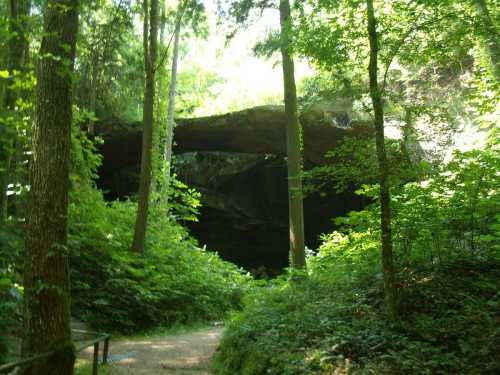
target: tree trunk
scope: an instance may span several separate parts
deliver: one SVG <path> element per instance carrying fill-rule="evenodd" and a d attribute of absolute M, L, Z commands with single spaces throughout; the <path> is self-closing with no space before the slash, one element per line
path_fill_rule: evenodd
<path fill-rule="evenodd" d="M 26 23 L 29 12 L 29 0 L 10 0 L 9 32 L 11 36 L 9 42 L 8 68 L 10 77 L 12 77 L 17 73 L 23 72 L 27 51 Z M 0 223 L 6 219 L 8 212 L 7 186 L 15 168 L 15 158 L 12 150 L 17 147 L 16 141 L 17 135 L 14 129 L 10 129 L 11 133 L 9 135 L 9 129 L 0 129 L 3 139 L 7 139 L 7 144 L 0 150 L 1 154 L 1 158 L 4 162 L 4 171 L 0 175 Z M 6 110 L 14 114 L 18 95 L 16 89 L 11 88 L 13 78 L 11 78 L 5 90 L 4 104 Z"/>
<path fill-rule="evenodd" d="M 100 60 L 99 58 L 97 49 L 93 51 L 91 72 L 90 76 L 89 99 L 89 104 L 88 111 L 95 117 L 96 108 L 97 100 L 97 92 L 98 88 L 97 85 L 99 74 L 99 64 Z M 95 122 L 93 118 L 89 120 L 87 126 L 88 133 L 91 137 L 95 135 Z"/>
<path fill-rule="evenodd" d="M 151 0 L 151 5 L 148 12 L 148 1 L 144 0 L 144 7 L 145 13 L 144 26 L 145 36 L 144 45 L 145 67 L 145 85 L 143 115 L 143 120 L 144 128 L 143 133 L 140 180 L 139 185 L 138 210 L 136 220 L 132 249 L 137 252 L 144 253 L 146 236 L 148 214 L 149 208 L 149 198 L 151 186 L 152 174 L 152 147 L 154 112 L 155 82 L 155 68 L 157 49 L 158 19 L 158 0 Z M 148 32 L 148 22 L 150 27 Z"/>
<path fill-rule="evenodd" d="M 156 108 L 156 121 L 158 125 L 157 129 L 153 133 L 152 147 L 153 151 L 152 158 L 152 184 L 151 189 L 153 193 L 157 193 L 161 182 L 163 171 L 162 167 L 163 163 L 163 156 L 161 144 L 161 139 L 164 139 L 164 134 L 161 128 L 161 124 L 163 124 L 164 116 L 164 112 L 162 106 L 162 97 L 166 74 L 166 70 L 161 62 L 158 67 L 157 89 L 156 102 L 155 104 Z M 165 2 L 161 0 L 160 5 L 159 36 L 159 44 L 162 48 L 160 55 L 167 52 L 165 49 L 165 37 L 166 15 L 166 11 Z"/>
<path fill-rule="evenodd" d="M 482 24 L 484 35 L 485 42 L 489 53 L 492 67 L 496 80 L 500 82 L 500 55 L 499 34 L 496 26 L 491 16 L 487 5 L 486 0 L 474 0 L 475 5 Z"/>
<path fill-rule="evenodd" d="M 302 176 L 301 133 L 301 128 L 298 114 L 296 90 L 294 71 L 294 62 L 290 52 L 290 44 L 289 29 L 291 22 L 291 12 L 289 0 L 280 0 L 281 47 L 283 71 L 284 83 L 284 90 L 287 142 L 288 185 L 289 215 L 289 223 L 291 266 L 298 269 L 305 268 L 304 216 L 303 211 Z"/>
<path fill-rule="evenodd" d="M 30 194 L 26 219 L 24 278 L 24 332 L 22 352 L 24 358 L 39 353 L 53 351 L 57 354 L 47 359 L 39 360 L 26 366 L 22 371 L 22 375 L 72 375 L 75 358 L 74 347 L 71 340 L 69 273 L 67 238 L 67 226 L 70 148 L 70 136 L 72 117 L 72 79 L 78 23 L 78 0 L 48 0 L 44 15 L 44 30 L 37 67 L 36 109 L 32 141 L 32 158 L 30 168 Z"/>
<path fill-rule="evenodd" d="M 376 148 L 379 167 L 381 216 L 382 269 L 383 267 L 385 296 L 387 308 L 390 318 L 397 319 L 397 298 L 396 293 L 393 260 L 393 249 L 391 227 L 391 208 L 390 203 L 391 199 L 390 194 L 388 162 L 385 147 L 384 122 L 384 115 L 381 94 L 378 81 L 378 37 L 376 29 L 376 20 L 373 5 L 373 0 L 367 0 L 367 13 L 370 50 L 369 77 L 370 83 L 370 93 L 373 105 L 375 120 L 374 120 L 376 136 Z"/>
<path fill-rule="evenodd" d="M 166 137 L 164 153 L 165 171 L 165 179 L 164 183 L 165 187 L 163 194 L 164 202 L 168 210 L 168 196 L 170 185 L 172 154 L 174 128 L 175 124 L 174 116 L 175 112 L 176 87 L 177 83 L 178 58 L 179 52 L 179 44 L 183 10 L 182 7 L 182 1 L 179 0 L 175 27 L 171 74 L 170 81 L 166 125 Z"/>

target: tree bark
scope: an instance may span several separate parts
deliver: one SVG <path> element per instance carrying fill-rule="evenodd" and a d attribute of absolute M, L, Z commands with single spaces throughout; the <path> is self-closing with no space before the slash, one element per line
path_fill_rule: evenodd
<path fill-rule="evenodd" d="M 163 164 L 163 148 L 161 145 L 161 139 L 165 138 L 164 130 L 160 128 L 163 123 L 164 118 L 164 112 L 162 106 L 162 97 L 166 74 L 166 70 L 160 62 L 157 68 L 158 71 L 156 103 L 155 102 L 156 110 L 156 121 L 158 124 L 157 130 L 153 132 L 152 149 L 153 149 L 152 158 L 152 184 L 151 189 L 153 193 L 157 193 L 159 189 L 162 178 L 163 170 L 162 168 Z M 160 53 L 166 53 L 165 48 L 165 37 L 166 15 L 165 1 L 160 2 L 159 37 L 159 44 L 162 48 Z"/>
<path fill-rule="evenodd" d="M 166 138 L 164 152 L 165 174 L 165 179 L 164 183 L 165 187 L 163 194 L 163 200 L 168 210 L 168 196 L 170 185 L 171 170 L 172 156 L 173 138 L 175 123 L 174 115 L 175 113 L 175 102 L 176 96 L 177 76 L 178 64 L 179 46 L 181 26 L 182 24 L 183 4 L 182 0 L 179 0 L 175 27 L 173 52 L 168 102 L 166 125 Z"/>
<path fill-rule="evenodd" d="M 151 0 L 151 5 L 148 12 L 148 0 L 144 0 L 144 8 L 145 12 L 144 29 L 145 34 L 144 38 L 145 74 L 145 90 L 144 95 L 143 118 L 144 128 L 143 133 L 140 180 L 139 187 L 138 207 L 133 240 L 132 249 L 137 252 L 144 254 L 149 206 L 149 200 L 152 177 L 152 150 L 155 92 L 155 69 L 157 50 L 158 22 L 158 0 Z M 149 23 L 149 33 L 148 30 L 148 21 Z"/>
<path fill-rule="evenodd" d="M 88 110 L 95 118 L 97 99 L 98 82 L 99 72 L 99 65 L 100 61 L 97 49 L 93 51 L 91 72 L 90 76 L 89 99 L 89 105 Z M 88 120 L 87 129 L 88 133 L 91 137 L 95 135 L 95 122 L 93 118 Z"/>
<path fill-rule="evenodd" d="M 10 34 L 8 60 L 8 69 L 10 77 L 14 77 L 15 73 L 23 72 L 26 58 L 28 42 L 26 35 L 26 22 L 29 12 L 29 0 L 10 0 L 9 31 Z M 12 133 L 9 135 L 9 129 L 0 128 L 2 139 L 7 139 L 7 144 L 0 149 L 1 156 L 0 160 L 4 161 L 4 171 L 0 175 L 0 223 L 6 219 L 8 214 L 8 209 L 7 186 L 12 174 L 12 169 L 15 169 L 15 158 L 12 150 L 16 149 L 16 140 L 17 136 L 14 130 L 10 129 Z M 4 104 L 6 110 L 12 113 L 16 111 L 16 104 L 18 97 L 17 90 L 11 87 L 13 78 L 10 78 L 5 91 Z"/>
<path fill-rule="evenodd" d="M 291 22 L 291 12 L 289 0 L 280 0 L 281 49 L 284 83 L 285 117 L 286 117 L 288 180 L 289 220 L 289 225 L 291 264 L 293 268 L 301 269 L 305 267 L 304 215 L 303 210 L 302 177 L 301 131 L 298 113 L 295 78 L 294 73 L 294 62 L 290 52 L 290 41 L 289 30 Z"/>
<path fill-rule="evenodd" d="M 491 16 L 487 5 L 486 0 L 474 0 L 474 3 L 481 21 L 483 29 L 485 42 L 488 50 L 492 67 L 493 72 L 495 76 L 496 80 L 500 82 L 500 55 L 499 34 L 496 26 Z"/>
<path fill-rule="evenodd" d="M 370 83 L 370 93 L 373 105 L 377 156 L 379 168 L 379 172 L 381 215 L 381 234 L 382 256 L 382 264 L 384 279 L 385 298 L 388 312 L 391 319 L 396 319 L 398 315 L 397 310 L 397 301 L 393 261 L 393 248 L 391 226 L 391 201 L 389 181 L 389 169 L 385 147 L 384 122 L 384 114 L 381 95 L 378 80 L 378 36 L 376 28 L 377 27 L 373 4 L 373 0 L 367 0 L 367 18 L 370 49 L 369 77 Z"/>
<path fill-rule="evenodd" d="M 71 340 L 69 273 L 67 238 L 67 226 L 70 148 L 70 136 L 72 117 L 72 76 L 75 54 L 78 23 L 78 0 L 48 0 L 44 15 L 44 30 L 37 67 L 36 110 L 32 141 L 32 158 L 30 168 L 30 193 L 26 218 L 24 281 L 24 333 L 22 351 L 23 357 L 28 357 L 37 353 L 55 351 L 52 357 L 29 364 L 22 371 L 22 375 L 72 375 L 75 358 L 74 347 Z"/>

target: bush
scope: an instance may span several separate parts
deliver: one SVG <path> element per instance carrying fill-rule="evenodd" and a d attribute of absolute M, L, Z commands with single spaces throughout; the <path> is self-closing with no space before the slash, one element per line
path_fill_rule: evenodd
<path fill-rule="evenodd" d="M 246 278 L 234 265 L 224 262 L 215 254 L 202 251 L 182 226 L 165 218 L 158 209 L 152 208 L 149 225 L 147 251 L 143 257 L 130 251 L 132 233 L 137 205 L 131 201 L 107 203 L 103 200 L 101 192 L 89 188 L 85 193 L 74 194 L 70 210 L 69 245 L 71 249 L 71 276 L 74 313 L 97 328 L 128 333 L 157 326 L 168 326 L 178 322 L 187 322 L 199 320 L 221 319 L 226 311 L 238 307 Z"/>
<path fill-rule="evenodd" d="M 382 279 L 376 268 L 370 266 L 371 272 L 350 273 L 352 257 L 338 254 L 327 261 L 315 259 L 310 276 L 299 282 L 289 282 L 284 279 L 273 283 L 248 298 L 243 311 L 235 314 L 229 322 L 214 361 L 215 374 L 313 374 L 354 373 L 401 374 L 498 373 L 500 366 L 496 360 L 500 354 L 500 330 L 498 326 L 498 309 L 500 298 L 496 288 L 500 279 L 500 262 L 496 259 L 457 259 L 440 265 L 438 269 L 416 272 L 399 278 L 406 283 L 401 288 L 401 299 L 403 303 L 403 319 L 397 324 L 388 324 L 383 310 Z M 323 248 L 322 254 L 329 252 Z M 368 265 L 372 260 L 366 259 Z"/>
<path fill-rule="evenodd" d="M 9 322 L 9 318 L 10 312 L 6 301 L 8 297 L 8 289 L 10 286 L 10 280 L 4 275 L 0 272 L 0 364 L 4 363 L 6 357 L 8 353 L 7 338 L 7 333 Z"/>
<path fill-rule="evenodd" d="M 15 283 L 17 276 L 14 265 L 15 260 L 19 258 L 18 250 L 20 246 L 21 239 L 17 232 L 11 228 L 11 225 L 7 224 L 5 230 L 0 230 L 0 364 L 8 358 L 9 353 L 8 338 L 9 332 L 13 330 L 18 323 L 15 318 L 15 313 L 20 311 L 20 300 Z"/>
<path fill-rule="evenodd" d="M 96 152 L 95 143 L 87 138 L 86 134 L 77 127 L 73 131 L 71 189 L 70 195 L 68 247 L 71 251 L 72 314 L 99 329 L 125 333 L 130 333 L 151 328 L 201 320 L 221 319 L 228 310 L 238 307 L 241 303 L 241 296 L 248 280 L 237 267 L 220 259 L 216 254 L 202 251 L 184 228 L 175 220 L 196 220 L 199 194 L 173 178 L 172 186 L 169 190 L 172 215 L 168 217 L 158 197 L 153 197 L 149 213 L 146 252 L 143 256 L 131 251 L 137 204 L 131 201 L 106 202 L 101 191 L 95 188 L 96 171 L 101 162 L 100 157 Z"/>
<path fill-rule="evenodd" d="M 412 374 L 500 374 L 500 349 L 499 308 L 500 254 L 497 247 L 500 240 L 498 208 L 499 204 L 498 151 L 491 150 L 459 154 L 440 174 L 423 184 L 411 183 L 394 189 L 394 252 L 398 271 L 397 283 L 401 314 L 400 322 L 390 323 L 385 315 L 379 243 L 379 208 L 377 202 L 363 211 L 336 220 L 341 230 L 324 236 L 319 252 L 308 259 L 308 277 L 283 278 L 261 288 L 245 299 L 243 311 L 235 314 L 229 322 L 214 361 L 215 374 L 337 374 L 341 373 Z M 366 186 L 362 192 L 376 199 L 378 189 Z"/>

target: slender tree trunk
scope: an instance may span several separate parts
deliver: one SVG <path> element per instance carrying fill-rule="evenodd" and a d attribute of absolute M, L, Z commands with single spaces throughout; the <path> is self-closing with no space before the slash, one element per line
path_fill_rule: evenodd
<path fill-rule="evenodd" d="M 33 154 L 30 169 L 30 194 L 26 219 L 24 278 L 24 319 L 23 358 L 37 353 L 56 351 L 55 355 L 48 359 L 36 361 L 23 369 L 22 375 L 72 375 L 75 358 L 74 347 L 71 340 L 69 273 L 67 238 L 67 226 L 70 148 L 70 134 L 72 118 L 72 76 L 75 53 L 78 22 L 78 0 L 48 0 L 44 15 L 44 30 L 37 69 L 36 109 L 32 143 Z M 56 59 L 48 56 L 61 57 Z"/>
<path fill-rule="evenodd" d="M 180 34 L 182 22 L 183 9 L 183 4 L 182 0 L 179 0 L 175 27 L 173 52 L 168 102 L 166 125 L 166 139 L 164 152 L 165 172 L 165 189 L 163 193 L 163 197 L 165 205 L 168 210 L 168 196 L 170 185 L 173 139 L 175 123 L 174 119 L 177 79 L 178 62 L 179 48 Z"/>
<path fill-rule="evenodd" d="M 474 3 L 481 21 L 483 29 L 485 42 L 489 53 L 492 67 L 496 80 L 500 82 L 500 50 L 499 33 L 495 24 L 490 14 L 487 4 L 486 0 L 474 0 Z"/>
<path fill-rule="evenodd" d="M 291 267 L 300 269 L 305 267 L 305 250 L 303 205 L 302 182 L 301 126 L 298 115 L 296 88 L 294 72 L 294 62 L 290 52 L 290 44 L 289 29 L 291 21 L 291 12 L 289 0 L 280 0 L 281 47 L 284 83 L 285 112 L 287 124 L 288 191 L 289 209 L 289 225 L 291 263 Z"/>
<path fill-rule="evenodd" d="M 385 298 L 389 316 L 393 319 L 397 319 L 397 298 L 396 293 L 393 260 L 393 249 L 391 227 L 391 216 L 389 176 L 387 157 L 385 147 L 384 122 L 384 115 L 381 94 L 378 81 L 378 37 L 376 29 L 376 21 L 373 4 L 373 0 L 367 0 L 367 13 L 370 50 L 369 77 L 370 83 L 370 93 L 373 105 L 375 120 L 376 142 L 376 146 L 379 169 L 379 173 L 381 212 L 381 233 L 382 255 L 382 264 L 384 279 Z"/>
<path fill-rule="evenodd" d="M 157 91 L 155 107 L 156 105 L 156 123 L 159 125 L 153 133 L 152 175 L 152 185 L 151 189 L 154 193 L 158 192 L 162 176 L 163 154 L 162 152 L 161 141 L 164 137 L 164 133 L 161 128 L 161 124 L 163 124 L 164 112 L 161 104 L 164 85 L 164 81 L 166 77 L 166 70 L 163 64 L 158 66 Z M 165 1 L 160 1 L 160 9 L 159 44 L 162 48 L 160 54 L 165 53 L 164 49 L 165 45 L 165 36 L 166 16 Z"/>
<path fill-rule="evenodd" d="M 139 187 L 139 200 L 132 249 L 137 252 L 144 253 L 146 236 L 148 214 L 152 175 L 152 146 L 153 132 L 155 92 L 155 69 L 157 50 L 158 20 L 158 0 L 151 0 L 151 5 L 148 12 L 148 0 L 144 0 L 144 8 L 145 12 L 144 29 L 145 81 L 145 85 L 143 115 L 143 124 L 144 128 L 143 133 L 141 165 L 141 169 Z M 148 22 L 149 24 L 149 33 L 148 30 Z"/>
<path fill-rule="evenodd" d="M 98 52 L 96 49 L 93 53 L 90 79 L 89 96 L 89 106 L 88 110 L 92 113 L 92 116 L 95 116 L 97 100 L 97 89 L 98 89 L 97 85 L 99 73 L 99 59 Z M 90 119 L 87 125 L 87 130 L 89 135 L 93 136 L 95 133 L 95 123 L 94 119 Z"/>
<path fill-rule="evenodd" d="M 10 0 L 9 32 L 11 36 L 9 42 L 8 67 L 10 77 L 22 72 L 24 68 L 28 43 L 26 35 L 26 22 L 29 12 L 29 0 Z M 12 151 L 17 146 L 15 129 L 10 129 L 11 134 L 8 134 L 8 129 L 0 129 L 0 131 L 4 133 L 3 138 L 8 140 L 6 145 L 0 151 L 4 155 L 0 155 L 4 163 L 4 171 L 0 175 L 0 223 L 6 219 L 8 209 L 7 186 L 13 174 L 13 168 L 15 171 L 15 156 Z M 14 114 L 18 97 L 17 90 L 11 87 L 13 78 L 11 78 L 5 90 L 4 105 L 6 110 Z"/>

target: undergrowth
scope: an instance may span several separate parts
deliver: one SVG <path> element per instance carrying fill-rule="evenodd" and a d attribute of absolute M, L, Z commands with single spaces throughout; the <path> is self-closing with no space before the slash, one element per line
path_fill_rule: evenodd
<path fill-rule="evenodd" d="M 393 190 L 393 231 L 400 319 L 390 322 L 385 311 L 380 257 L 379 206 L 375 203 L 363 211 L 351 213 L 348 217 L 337 219 L 339 230 L 326 236 L 317 254 L 308 258 L 308 273 L 299 277 L 288 275 L 252 291 L 246 298 L 243 311 L 234 314 L 229 321 L 214 361 L 214 373 L 221 375 L 237 374 L 246 375 L 273 374 L 280 375 L 307 374 L 500 374 L 500 295 L 498 288 L 500 281 L 500 180 L 497 172 L 500 165 L 498 149 L 459 154 L 435 176 L 421 183 L 408 183 Z M 378 189 L 366 186 L 360 192 L 376 200 Z"/>
<path fill-rule="evenodd" d="M 130 200 L 124 201 L 106 202 L 101 191 L 94 187 L 95 172 L 100 162 L 100 157 L 96 154 L 94 145 L 84 134 L 76 132 L 73 148 L 73 161 L 72 188 L 70 196 L 68 245 L 71 250 L 72 313 L 97 329 L 128 334 L 160 327 L 168 327 L 178 324 L 221 319 L 230 310 L 240 307 L 242 295 L 249 280 L 235 265 L 221 260 L 217 254 L 202 250 L 179 221 L 196 219 L 198 202 L 196 193 L 175 179 L 169 190 L 170 216 L 167 212 L 160 196 L 153 197 L 149 212 L 146 250 L 144 254 L 134 253 L 131 249 L 132 237 L 138 203 Z"/>
<path fill-rule="evenodd" d="M 247 298 L 244 311 L 236 313 L 229 322 L 214 362 L 215 374 L 336 374 L 340 373 L 413 374 L 495 374 L 499 372 L 500 339 L 499 314 L 500 295 L 497 290 L 500 277 L 500 260 L 467 258 L 451 260 L 433 269 L 423 270 L 399 277 L 404 283 L 399 290 L 403 308 L 401 322 L 389 323 L 383 310 L 382 277 L 375 268 L 354 274 L 342 274 L 349 266 L 349 260 L 340 256 L 335 259 L 336 264 L 320 265 L 306 278 L 298 282 L 290 282 L 284 278 L 274 282 Z"/>

